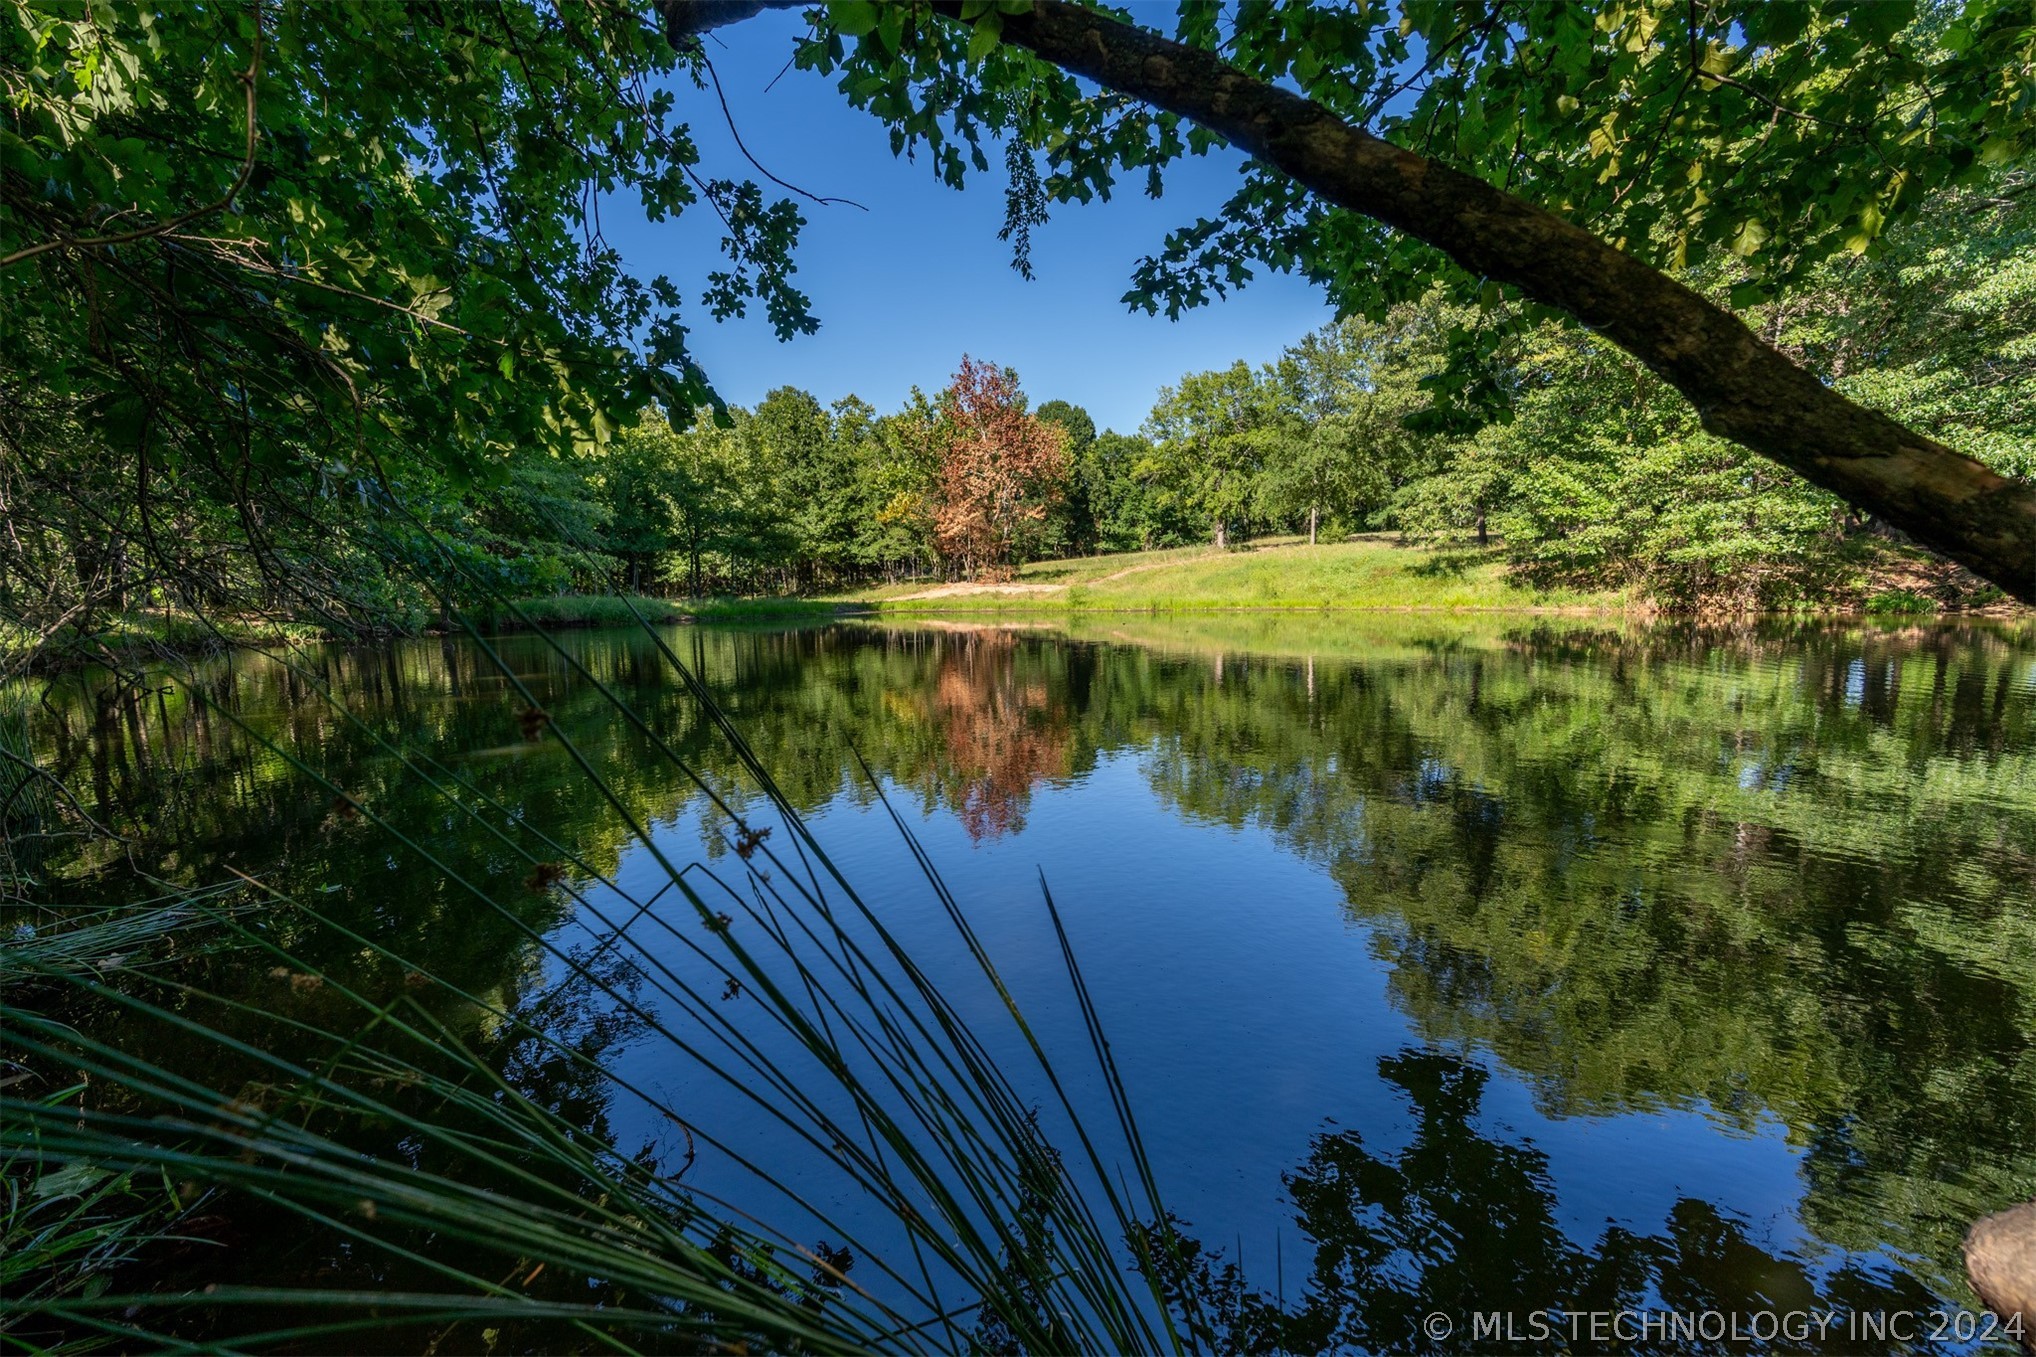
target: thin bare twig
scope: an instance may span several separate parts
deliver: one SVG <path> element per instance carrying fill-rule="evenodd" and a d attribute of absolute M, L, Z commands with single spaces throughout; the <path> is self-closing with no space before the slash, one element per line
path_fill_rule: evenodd
<path fill-rule="evenodd" d="M 867 206 L 852 199 L 820 196 L 786 181 L 765 168 L 748 149 L 741 138 L 713 64 L 702 51 L 700 59 L 710 76 L 728 127 L 737 147 L 753 167 L 773 183 L 820 205 L 844 204 L 868 212 Z"/>

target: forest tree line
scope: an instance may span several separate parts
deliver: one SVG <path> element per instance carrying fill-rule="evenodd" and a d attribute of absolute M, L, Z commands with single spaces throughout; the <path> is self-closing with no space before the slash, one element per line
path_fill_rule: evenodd
<path fill-rule="evenodd" d="M 1188 374 L 1163 390 L 1136 431 L 1098 430 L 1087 412 L 1058 398 L 1032 403 L 1010 370 L 970 358 L 945 386 L 885 413 L 853 394 L 832 402 L 783 386 L 750 408 L 672 417 L 655 404 L 632 425 L 561 451 L 537 439 L 507 443 L 490 475 L 464 479 L 450 461 L 423 456 L 378 465 L 345 455 L 285 469 L 237 459 L 230 445 L 153 481 L 142 503 L 120 453 L 74 424 L 34 428 L 0 467 L 0 493 L 13 529 L 0 548 L 0 610 L 33 635 L 153 607 L 316 621 L 338 631 L 423 626 L 440 610 L 506 597 L 621 590 L 668 596 L 821 593 L 910 578 L 998 576 L 1034 559 L 1301 535 L 1325 541 L 1358 530 L 1501 553 L 1539 582 L 1633 589 L 1667 607 L 1777 607 L 1838 597 L 1868 561 L 1904 555 L 1896 534 L 1775 464 L 1701 430 L 1691 406 L 1632 357 L 1577 326 L 1496 304 L 1486 310 L 1430 296 L 1303 335 L 1271 362 Z M 2016 477 L 2036 474 L 2036 180 L 2018 167 L 1977 188 L 1940 191 L 1899 235 L 1811 268 L 1804 282 L 1749 310 L 1766 339 L 1843 391 Z M 1702 281 L 1723 295 L 1738 281 L 1720 265 Z M 1459 350 L 1468 331 L 1483 350 L 1468 364 Z"/>
<path fill-rule="evenodd" d="M 1137 431 L 1098 430 L 1086 410 L 1054 398 L 1031 408 L 1013 373 L 968 360 L 949 386 L 884 415 L 854 395 L 829 404 L 789 386 L 719 420 L 706 411 L 681 429 L 655 411 L 578 469 L 609 574 L 579 583 L 667 592 L 808 592 L 911 577 L 997 574 L 1034 559 L 1301 535 L 1317 541 L 1377 529 L 1450 544 L 1494 545 L 1539 579 L 1638 587 L 1666 604 L 1774 606 L 1813 599 L 1866 554 L 1889 551 L 1891 534 L 1838 499 L 1735 445 L 1704 434 L 1689 404 L 1631 357 L 1574 326 L 1452 305 L 1435 295 L 1372 318 L 1351 317 L 1298 339 L 1272 362 L 1188 374 L 1162 390 Z M 2025 175 L 1977 192 L 1946 193 L 1885 252 L 1824 264 L 1806 285 L 1758 309 L 1764 337 L 1841 388 L 2015 476 L 2036 476 L 2036 227 Z M 1450 336 L 1469 328 L 1489 340 L 1480 393 L 1448 389 Z M 971 506 L 995 530 L 964 542 L 944 526 Z M 1465 417 L 1477 398 L 1497 413 Z"/>

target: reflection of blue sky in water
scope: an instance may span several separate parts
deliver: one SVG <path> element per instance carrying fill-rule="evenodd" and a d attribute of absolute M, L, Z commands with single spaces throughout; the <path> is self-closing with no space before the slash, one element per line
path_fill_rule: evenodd
<path fill-rule="evenodd" d="M 1799 1294 L 1836 1285 L 1848 1257 L 1908 1266 L 1956 1300 L 1957 1240 L 1972 1216 L 2036 1189 L 2036 987 L 2036 671 L 2026 639 L 1927 628 L 1526 635 L 1514 624 L 1329 618 L 1112 618 L 1107 642 L 923 628 L 680 632 L 680 643 L 884 921 L 943 982 L 970 969 L 892 823 L 852 781 L 850 747 L 863 751 L 959 897 L 1092 1121 L 1105 1106 L 1038 889 L 1041 866 L 1056 894 L 1174 1209 L 1206 1245 L 1242 1254 L 1258 1286 L 1307 1268 L 1288 1196 L 1342 1204 L 1309 1174 L 1365 1174 L 1373 1216 L 1313 1222 L 1351 1250 L 1452 1238 L 1531 1258 L 1535 1284 L 1602 1286 L 1594 1269 L 1702 1267 L 1713 1295 L 1744 1300 L 1777 1273 Z M 477 993 L 528 993 L 535 955 L 498 916 L 432 877 L 273 758 L 254 758 L 175 695 L 110 725 L 57 705 L 42 738 L 103 816 L 167 806 L 175 871 L 267 870 Z M 648 851 L 628 844 L 557 743 L 519 739 L 519 710 L 473 650 L 431 645 L 316 654 L 363 717 L 456 765 L 524 825 L 568 840 L 639 898 L 663 883 Z M 570 902 L 400 774 L 393 761 L 253 662 L 231 679 L 249 716 L 540 928 L 569 915 Z M 741 865 L 709 850 L 684 782 L 529 639 L 504 654 L 679 864 Z M 652 1040 L 637 1040 L 622 1070 L 810 1194 L 818 1210 L 871 1218 L 783 1129 Z M 716 783 L 731 777 L 727 752 L 640 642 L 582 634 L 570 644 Z M 769 1041 L 752 998 L 719 1002 L 700 920 L 668 896 L 634 938 L 706 994 L 705 1007 Z M 986 985 L 951 981 L 947 997 L 1014 1066 L 1015 1044 Z M 777 1215 L 704 1140 L 686 1182 Z M 1336 1298 L 1339 1316 L 1410 1299 L 1373 1276 Z M 587 1107 L 594 1091 L 527 1066 L 532 1095 Z M 616 1101 L 617 1143 L 682 1138 Z M 598 1028 L 601 1004 L 548 1009 L 562 1031 Z M 802 1245 L 837 1232 L 786 1222 Z"/>
<path fill-rule="evenodd" d="M 1375 928 L 1353 920 L 1331 875 L 1255 824 L 1236 830 L 1157 797 L 1150 751 L 1107 753 L 1078 778 L 1035 784 L 1021 830 L 979 841 L 947 810 L 917 822 L 911 792 L 892 787 L 936 864 L 963 900 L 1021 1005 L 1062 1064 L 1085 1075 L 1090 1061 L 1035 882 L 1041 864 L 1066 918 L 1172 1207 L 1199 1239 L 1243 1257 L 1262 1286 L 1277 1249 L 1291 1279 L 1306 1265 L 1283 1184 L 1318 1132 L 1356 1132 L 1371 1155 L 1391 1160 L 1414 1136 L 1413 1112 L 1379 1082 L 1380 1063 L 1425 1041 L 1391 999 Z M 1803 1155 L 1776 1117 L 1753 1105 L 1723 1117 L 1702 1102 L 1608 1115 L 1547 1115 L 1530 1083 L 1472 1041 L 1440 1046 L 1464 1054 L 1491 1073 L 1474 1128 L 1492 1141 L 1528 1146 L 1546 1157 L 1556 1223 L 1579 1250 L 1594 1251 L 1611 1224 L 1639 1235 L 1663 1235 L 1678 1202 L 1710 1202 L 1764 1253 L 1793 1256 L 1817 1276 L 1846 1258 L 1801 1224 Z M 945 932 L 884 813 L 837 800 L 809 821 L 852 881 L 905 880 L 902 891 L 880 896 L 887 921 L 915 944 Z M 1439 798 L 1452 773 L 1430 757 L 1412 775 L 1417 800 Z M 797 1151 L 766 1129 L 744 1143 L 780 1171 Z M 696 1185 L 740 1196 L 740 1180 L 707 1157 L 693 1172 Z M 829 1204 L 855 1210 L 822 1172 L 799 1177 Z M 1744 789 L 1785 790 L 1750 764 L 1733 778 Z M 673 852 L 693 851 L 694 825 L 673 830 Z M 623 881 L 645 869 L 641 849 L 623 861 Z M 1587 826 L 1575 851 L 1594 851 Z"/>

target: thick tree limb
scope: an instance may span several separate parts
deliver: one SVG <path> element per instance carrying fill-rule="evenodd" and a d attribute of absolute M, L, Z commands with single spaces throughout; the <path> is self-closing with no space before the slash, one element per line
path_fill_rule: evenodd
<path fill-rule="evenodd" d="M 1256 79 L 1211 54 L 1063 0 L 1036 0 L 1030 12 L 1003 16 L 1002 37 L 1075 74 L 1192 120 L 1330 201 L 1433 245 L 1474 275 L 1516 286 L 1533 299 L 1562 310 L 1627 350 L 1692 401 L 1705 429 L 1780 463 L 1974 570 L 2025 602 L 2036 603 L 2036 485 L 2014 480 L 1847 399 L 1761 341 L 1736 317 L 1652 267 L 1544 209 L 1354 127 L 1311 100 Z M 798 0 L 656 0 L 674 43 L 769 7 L 789 7 Z M 935 0 L 934 9 L 959 22 L 956 0 Z"/>
<path fill-rule="evenodd" d="M 803 0 L 656 0 L 656 7 L 664 21 L 667 40 L 675 47 L 686 47 L 707 31 L 751 17 L 767 8 L 794 8 Z"/>

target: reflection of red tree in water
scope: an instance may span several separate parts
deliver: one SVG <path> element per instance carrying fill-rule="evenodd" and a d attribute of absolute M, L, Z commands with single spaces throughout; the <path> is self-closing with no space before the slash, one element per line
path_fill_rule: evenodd
<path fill-rule="evenodd" d="M 942 778 L 947 800 L 974 841 L 1020 828 L 1034 783 L 1068 774 L 1071 757 L 1071 735 L 1064 711 L 1053 704 L 1044 678 L 1021 679 L 1017 672 L 1014 638 L 1007 632 L 973 632 L 942 657 L 935 687 L 935 705 L 948 759 Z"/>

